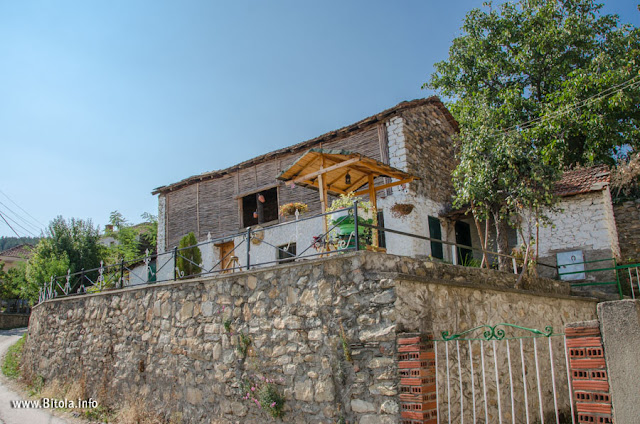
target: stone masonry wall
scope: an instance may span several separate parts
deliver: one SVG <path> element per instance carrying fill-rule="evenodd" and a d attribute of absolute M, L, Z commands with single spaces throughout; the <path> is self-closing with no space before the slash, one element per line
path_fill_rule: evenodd
<path fill-rule="evenodd" d="M 640 262 L 640 198 L 633 201 L 628 201 L 613 205 L 618 234 L 618 236 L 621 252 L 621 259 L 626 262 L 635 263 Z"/>
<path fill-rule="evenodd" d="M 449 204 L 454 193 L 452 179 L 452 173 L 457 164 L 454 154 L 454 143 L 453 138 L 455 131 L 445 117 L 442 111 L 435 108 L 425 106 L 405 111 L 402 115 L 407 165 L 406 171 L 421 178 L 409 184 L 413 191 L 419 196 L 424 196 L 436 202 L 443 204 Z"/>
<path fill-rule="evenodd" d="M 515 275 L 461 267 L 371 252 L 360 252 L 210 278 L 131 288 L 92 295 L 48 301 L 34 308 L 22 365 L 31 376 L 41 375 L 47 381 L 84 381 L 88 393 L 103 404 L 131 398 L 153 410 L 183 422 L 264 422 L 271 419 L 258 407 L 242 398 L 241 383 L 247 377 L 276 379 L 277 390 L 286 397 L 284 422 L 312 422 L 333 423 L 342 418 L 359 423 L 391 423 L 399 421 L 396 339 L 398 332 L 469 328 L 479 322 L 505 321 L 535 325 L 593 318 L 594 302 L 566 297 L 568 286 L 556 281 L 538 279 L 526 282 L 524 290 L 514 291 Z M 245 360 L 237 350 L 239 333 L 252 340 Z M 345 354 L 342 339 L 348 347 L 349 358 Z M 223 325 L 229 319 L 230 332 Z"/>
<path fill-rule="evenodd" d="M 26 327 L 28 326 L 30 314 L 0 314 L 0 329 L 10 329 Z"/>

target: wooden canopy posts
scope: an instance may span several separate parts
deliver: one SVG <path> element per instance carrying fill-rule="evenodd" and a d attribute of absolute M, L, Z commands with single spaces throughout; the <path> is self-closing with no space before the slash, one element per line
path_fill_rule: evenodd
<path fill-rule="evenodd" d="M 288 168 L 281 173 L 277 178 L 284 181 L 287 185 L 294 184 L 318 190 L 320 195 L 321 209 L 322 213 L 326 212 L 329 194 L 336 196 L 352 192 L 356 195 L 368 194 L 372 204 L 377 210 L 377 191 L 410 182 L 419 178 L 360 154 L 344 150 L 331 150 L 315 148 L 309 150 Z M 396 181 L 375 186 L 376 177 L 386 177 Z M 325 233 L 327 230 L 327 223 L 325 218 L 324 223 Z"/>

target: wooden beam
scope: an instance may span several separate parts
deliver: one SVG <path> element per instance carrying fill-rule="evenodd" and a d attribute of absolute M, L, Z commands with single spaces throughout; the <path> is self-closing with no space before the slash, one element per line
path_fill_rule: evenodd
<path fill-rule="evenodd" d="M 347 194 L 347 192 L 336 188 L 327 188 L 327 194 L 329 191 L 341 194 Z M 318 183 L 311 181 L 305 181 L 304 183 L 308 185 L 312 186 L 319 189 L 319 187 Z"/>
<path fill-rule="evenodd" d="M 327 205 L 326 204 L 326 181 L 324 181 L 324 172 L 322 172 L 324 169 L 324 158 L 322 154 L 320 154 L 321 158 L 319 174 L 317 175 L 320 197 L 321 209 L 321 213 L 325 213 Z M 326 216 L 323 216 L 323 227 L 324 233 L 328 233 L 328 224 Z"/>
<path fill-rule="evenodd" d="M 366 175 L 364 176 L 351 185 L 351 187 L 361 187 L 365 182 L 368 178 L 368 176 Z M 368 191 L 363 191 L 365 192 L 360 194 L 363 194 L 367 192 Z M 360 170 L 359 172 L 361 172 Z M 353 191 L 352 189 L 351 191 Z"/>
<path fill-rule="evenodd" d="M 362 160 L 361 158 L 357 157 L 358 158 L 353 158 L 337 164 L 326 168 L 322 168 L 319 170 L 303 176 L 295 178 L 297 179 L 287 181 L 287 183 L 297 183 L 302 181 L 314 179 L 316 177 L 336 169 L 339 169 L 352 164 L 358 162 Z"/>
<path fill-rule="evenodd" d="M 366 160 L 362 160 L 358 165 L 360 167 L 364 167 L 375 172 L 377 174 L 379 174 L 375 176 L 387 176 L 399 179 L 405 178 L 408 174 L 402 171 L 391 170 L 372 162 Z"/>
<path fill-rule="evenodd" d="M 388 188 L 403 184 L 408 183 L 415 180 L 417 178 L 413 177 L 412 177 L 404 179 L 394 182 L 387 184 L 381 185 L 377 187 L 374 187 L 376 191 L 382 190 Z M 362 190 L 355 193 L 353 193 L 357 196 L 369 193 L 367 188 L 366 190 Z"/>
<path fill-rule="evenodd" d="M 377 209 L 376 188 L 375 190 L 374 181 L 374 176 L 369 174 L 368 179 L 368 186 L 369 200 L 372 204 L 375 209 Z"/>
<path fill-rule="evenodd" d="M 346 172 L 342 173 L 336 178 L 335 178 L 331 181 L 327 182 L 327 185 L 330 186 L 334 184 L 335 182 L 340 180 L 345 177 L 348 172 L 349 174 L 349 168 Z"/>
<path fill-rule="evenodd" d="M 375 214 L 377 211 L 377 200 L 376 198 L 377 194 L 374 185 L 374 177 L 371 173 L 368 177 L 369 200 L 373 207 Z M 379 247 L 378 246 L 378 230 L 374 229 L 372 232 L 372 243 L 375 248 Z"/>

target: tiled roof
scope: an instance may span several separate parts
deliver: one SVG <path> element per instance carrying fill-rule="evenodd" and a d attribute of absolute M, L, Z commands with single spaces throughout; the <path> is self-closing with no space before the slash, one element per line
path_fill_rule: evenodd
<path fill-rule="evenodd" d="M 20 258 L 22 259 L 31 257 L 33 253 L 33 246 L 26 244 L 20 244 L 22 245 L 15 246 L 9 249 L 0 252 L 0 256 Z"/>
<path fill-rule="evenodd" d="M 455 131 L 458 131 L 458 123 L 445 106 L 437 96 L 430 96 L 432 97 L 402 102 L 393 107 L 372 116 L 366 118 L 348 126 L 329 132 L 312 139 L 258 156 L 233 166 L 224 169 L 213 171 L 190 177 L 169 185 L 158 187 L 152 191 L 152 195 L 168 192 L 196 182 L 216 178 L 229 173 L 255 165 L 255 164 L 291 153 L 303 152 L 323 142 L 347 136 L 354 132 L 359 131 L 370 126 L 383 121 L 395 114 L 405 110 L 429 104 L 433 105 L 441 111 L 445 116 L 449 124 L 453 127 Z"/>
<path fill-rule="evenodd" d="M 605 165 L 598 165 L 593 167 L 577 169 L 565 172 L 560 180 L 556 185 L 555 190 L 555 194 L 559 196 L 569 196 L 601 190 L 610 184 L 610 175 L 609 168 Z"/>

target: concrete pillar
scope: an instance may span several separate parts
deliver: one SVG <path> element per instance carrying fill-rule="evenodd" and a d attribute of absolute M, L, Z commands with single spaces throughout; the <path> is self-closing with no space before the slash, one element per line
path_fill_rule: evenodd
<path fill-rule="evenodd" d="M 597 308 L 604 348 L 604 352 L 608 371 L 613 410 L 613 417 L 616 423 L 637 423 L 640 416 L 640 361 L 640 301 L 632 300 L 623 300 L 599 303 Z"/>

